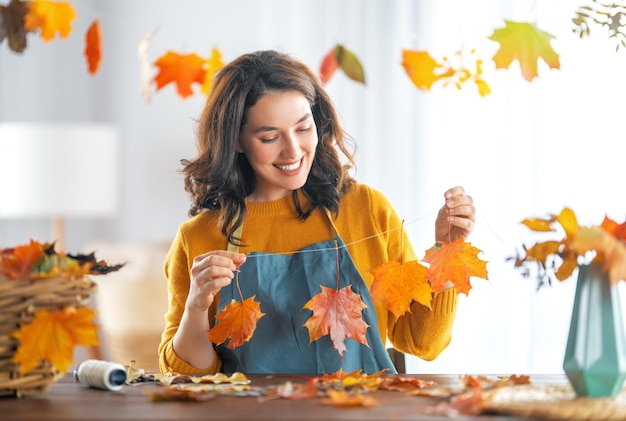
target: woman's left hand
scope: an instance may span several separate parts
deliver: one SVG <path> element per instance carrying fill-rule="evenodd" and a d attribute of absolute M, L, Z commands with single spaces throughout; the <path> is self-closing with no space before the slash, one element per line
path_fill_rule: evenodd
<path fill-rule="evenodd" d="M 439 210 L 435 225 L 435 235 L 436 241 L 452 242 L 460 238 L 465 238 L 472 232 L 475 221 L 475 210 L 472 197 L 465 194 L 463 187 L 457 186 L 448 190 L 444 193 L 445 201 L 444 206 Z"/>

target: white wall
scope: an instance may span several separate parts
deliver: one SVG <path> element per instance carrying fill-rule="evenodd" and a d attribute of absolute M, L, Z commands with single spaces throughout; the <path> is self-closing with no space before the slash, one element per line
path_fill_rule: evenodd
<path fill-rule="evenodd" d="M 527 233 L 518 226 L 521 219 L 558 211 L 565 205 L 574 207 L 584 223 L 599 223 L 606 212 L 619 221 L 626 215 L 626 198 L 622 192 L 624 142 L 620 106 L 625 95 L 625 52 L 615 53 L 613 44 L 598 31 L 593 40 L 580 40 L 571 34 L 570 22 L 576 6 L 567 0 L 518 1 L 312 0 L 232 0 L 228 1 L 74 0 L 78 15 L 70 39 L 45 42 L 30 35 L 28 48 L 21 56 L 9 51 L 5 41 L 0 47 L 0 121 L 90 121 L 115 123 L 121 132 L 121 208 L 117 217 L 97 221 L 67 220 L 67 249 L 74 251 L 96 241 L 140 242 L 169 240 L 186 216 L 189 201 L 183 189 L 179 159 L 194 156 L 194 120 L 202 109 L 203 97 L 200 93 L 183 101 L 172 86 L 165 87 L 147 104 L 139 93 L 138 40 L 154 30 L 149 55 L 152 61 L 169 49 L 206 55 L 217 46 L 227 61 L 251 50 L 272 48 L 294 53 L 316 69 L 331 46 L 340 42 L 360 56 L 366 70 L 367 86 L 358 85 L 339 73 L 328 85 L 347 130 L 359 141 L 357 178 L 385 191 L 405 221 L 419 251 L 432 246 L 434 216 L 446 188 L 461 183 L 475 198 L 479 216 L 471 242 L 485 253 L 491 281 L 475 280 L 469 297 L 462 296 L 452 345 L 435 362 L 427 363 L 410 357 L 408 364 L 412 372 L 559 372 L 573 295 L 573 281 L 536 294 L 533 280 L 522 280 L 505 258 L 513 254 Z M 552 46 L 561 54 L 561 70 L 550 71 L 540 63 L 540 78 L 528 84 L 516 70 L 497 71 L 487 63 L 498 47 L 486 38 L 507 19 L 537 21 L 539 26 L 557 37 Z M 475 47 L 486 60 L 485 75 L 494 93 L 482 99 L 470 84 L 462 90 L 437 87 L 426 93 L 415 89 L 401 67 L 401 49 L 428 49 L 434 57 L 450 56 L 460 47 Z M 24 242 L 30 238 L 49 239 L 50 220 L 0 220 L 0 247 Z M 104 39 L 104 56 L 99 74 L 90 77 L 84 68 L 82 38 L 95 14 L 100 17 Z"/>

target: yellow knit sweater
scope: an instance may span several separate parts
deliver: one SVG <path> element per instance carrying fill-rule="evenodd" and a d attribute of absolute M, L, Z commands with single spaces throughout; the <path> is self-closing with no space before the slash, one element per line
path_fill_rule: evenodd
<path fill-rule="evenodd" d="M 369 288 L 373 280 L 370 269 L 388 261 L 415 260 L 416 255 L 405 233 L 401 228 L 401 221 L 386 197 L 378 191 L 364 184 L 359 184 L 341 199 L 339 216 L 333 222 L 339 234 L 343 239 L 354 262 Z M 209 251 L 228 248 L 218 221 L 220 212 L 206 211 L 181 224 L 165 262 L 165 275 L 168 281 L 169 308 L 165 318 L 166 324 L 159 348 L 160 369 L 186 373 L 209 373 L 219 371 L 222 362 L 217 358 L 212 366 L 202 370 L 188 364 L 177 356 L 172 345 L 173 336 L 178 328 L 185 306 L 190 284 L 189 271 L 195 256 Z M 277 201 L 247 204 L 247 213 L 242 232 L 242 240 L 245 246 L 240 247 L 240 252 L 247 253 L 252 251 L 287 254 L 317 242 L 332 239 L 329 219 L 324 211 L 318 209 L 305 221 L 298 219 L 291 196 Z M 393 314 L 389 314 L 380 303 L 375 303 L 380 333 L 384 344 L 387 337 L 396 349 L 430 361 L 435 358 L 449 345 L 457 304 L 457 293 L 453 288 L 436 295 L 432 303 L 432 310 L 413 301 L 410 312 L 395 321 Z M 216 299 L 208 314 L 212 327 L 219 298 Z M 308 203 L 300 193 L 300 199 L 305 210 Z"/>

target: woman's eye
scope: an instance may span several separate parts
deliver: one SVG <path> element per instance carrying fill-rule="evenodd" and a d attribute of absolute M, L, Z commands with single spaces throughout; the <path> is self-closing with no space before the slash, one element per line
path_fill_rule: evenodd
<path fill-rule="evenodd" d="M 307 132 L 311 130 L 311 127 L 309 126 L 304 127 L 297 130 L 300 132 Z"/>
<path fill-rule="evenodd" d="M 273 137 L 271 138 L 262 138 L 260 139 L 262 143 L 271 143 L 277 140 L 277 137 Z"/>

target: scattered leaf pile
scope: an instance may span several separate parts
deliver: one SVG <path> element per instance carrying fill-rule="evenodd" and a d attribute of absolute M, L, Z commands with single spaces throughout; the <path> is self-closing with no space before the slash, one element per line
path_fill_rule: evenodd
<path fill-rule="evenodd" d="M 340 370 L 334 373 L 317 376 L 291 376 L 289 380 L 270 386 L 254 386 L 243 373 L 233 373 L 230 377 L 220 373 L 201 377 L 196 377 L 171 373 L 161 373 L 148 376 L 150 381 L 158 382 L 164 386 L 162 390 L 145 392 L 152 401 L 204 401 L 222 396 L 256 397 L 259 404 L 278 399 L 297 400 L 318 399 L 320 404 L 341 407 L 375 407 L 381 404 L 376 392 L 383 391 L 404 393 L 409 396 L 427 396 L 436 399 L 431 406 L 416 405 L 415 415 L 426 414 L 433 414 L 451 417 L 462 415 L 476 415 L 487 412 L 491 409 L 490 402 L 499 389 L 531 384 L 529 376 L 519 375 L 491 377 L 485 376 L 460 376 L 457 383 L 453 385 L 440 385 L 433 381 L 421 379 L 413 375 L 391 375 L 381 372 L 366 374 L 359 370 L 350 373 Z M 404 416 L 412 415 L 403 411 Z M 296 377 L 303 377 L 297 381 Z"/>
<path fill-rule="evenodd" d="M 580 226 L 576 216 L 572 209 L 566 207 L 558 214 L 552 214 L 545 218 L 531 218 L 522 220 L 522 224 L 534 232 L 556 234 L 561 238 L 539 241 L 529 248 L 523 245 L 523 249 L 514 259 L 516 268 L 527 269 L 529 265 L 536 269 L 539 282 L 538 288 L 545 285 L 550 285 L 553 280 L 563 281 L 569 278 L 580 264 L 591 263 L 602 264 L 612 284 L 626 279 L 626 222 L 619 223 L 605 216 L 601 224 L 596 226 Z M 527 277 L 531 274 L 528 269 L 522 273 Z"/>

